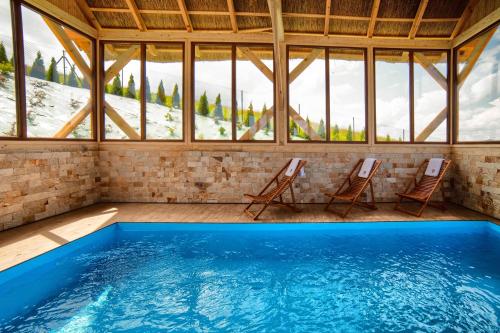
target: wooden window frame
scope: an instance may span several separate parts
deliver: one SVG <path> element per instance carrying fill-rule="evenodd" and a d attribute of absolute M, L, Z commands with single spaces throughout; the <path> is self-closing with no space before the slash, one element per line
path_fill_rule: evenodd
<path fill-rule="evenodd" d="M 411 144 L 450 145 L 451 120 L 450 122 L 451 109 L 450 104 L 451 82 L 451 53 L 449 49 L 416 49 L 394 48 L 373 48 L 373 90 L 374 126 L 373 130 L 375 135 L 374 140 L 375 144 Z M 409 126 L 410 136 L 408 141 L 379 141 L 377 138 L 377 119 L 376 100 L 377 96 L 376 89 L 376 50 L 395 51 L 409 52 L 409 59 L 408 63 L 409 67 Z M 414 127 L 415 123 L 415 114 L 414 110 L 415 106 L 414 95 L 414 52 L 424 52 L 426 51 L 430 51 L 446 53 L 447 61 L 447 67 L 446 71 L 447 75 L 446 80 L 448 87 L 446 94 L 447 117 L 446 122 L 446 141 L 415 141 L 415 131 Z"/>
<path fill-rule="evenodd" d="M 487 141 L 488 140 L 480 141 L 458 141 L 460 125 L 459 127 L 460 120 L 459 117 L 459 102 L 458 79 L 458 73 L 459 75 L 458 66 L 459 66 L 457 54 L 459 49 L 468 43 L 477 38 L 485 34 L 489 31 L 496 28 L 500 29 L 500 20 L 497 21 L 472 36 L 452 49 L 453 59 L 453 84 L 452 113 L 453 117 L 452 126 L 452 143 L 457 145 L 480 144 L 500 144 L 500 139 Z"/>
<path fill-rule="evenodd" d="M 368 126 L 368 118 L 369 116 L 368 109 L 368 49 L 365 47 L 323 46 L 299 45 L 286 45 L 286 128 L 286 137 L 287 143 L 294 144 L 307 144 L 311 143 L 320 144 L 358 144 L 365 145 L 369 143 L 369 136 L 370 130 Z M 325 140 L 306 140 L 302 141 L 298 140 L 291 140 L 290 135 L 290 64 L 289 53 L 290 49 L 295 47 L 301 47 L 315 49 L 322 49 L 325 53 L 325 101 L 326 105 L 325 126 L 326 133 Z M 330 125 L 331 109 L 330 100 L 331 102 L 330 83 L 330 49 L 349 49 L 361 51 L 363 52 L 364 62 L 364 90 L 365 120 L 364 124 L 365 132 L 365 141 L 332 141 L 330 135 L 331 130 Z"/>
<path fill-rule="evenodd" d="M 76 28 L 62 21 L 50 14 L 24 1 L 10 0 L 13 44 L 13 54 L 15 65 L 15 84 L 17 135 L 10 137 L 0 136 L 0 140 L 35 141 L 59 141 L 82 142 L 96 142 L 98 137 L 97 132 L 98 128 L 97 123 L 97 86 L 97 72 L 95 69 L 97 65 L 96 39 Z M 26 106 L 26 85 L 25 70 L 24 47 L 24 40 L 22 18 L 22 6 L 41 16 L 46 18 L 64 27 L 72 30 L 88 39 L 92 45 L 92 56 L 90 60 L 90 65 L 92 73 L 92 80 L 90 92 L 91 106 L 90 116 L 91 126 L 91 138 L 66 138 L 44 137 L 28 137 L 26 119 L 27 115 Z"/>
<path fill-rule="evenodd" d="M 143 41 L 115 40 L 101 40 L 99 43 L 100 54 L 99 55 L 100 62 L 99 70 L 100 74 L 99 78 L 100 86 L 100 103 L 99 107 L 100 111 L 100 142 L 167 142 L 180 143 L 184 142 L 186 137 L 185 128 L 185 118 L 186 96 L 184 89 L 185 77 L 185 43 L 181 42 Z M 146 49 L 147 45 L 177 45 L 181 47 L 182 51 L 182 81 L 181 85 L 183 93 L 182 100 L 182 137 L 178 139 L 147 139 L 147 128 L 146 124 L 147 116 L 145 93 L 145 89 L 142 89 L 146 81 L 146 68 L 147 64 Z M 140 76 L 141 80 L 140 99 L 140 139 L 112 139 L 106 138 L 105 131 L 105 92 L 106 84 L 105 79 L 104 56 L 105 44 L 128 44 L 140 46 Z"/>
<path fill-rule="evenodd" d="M 276 57 L 275 57 L 273 44 L 269 43 L 248 43 L 226 42 L 208 42 L 198 41 L 191 43 L 191 57 L 190 61 L 191 71 L 191 80 L 190 84 L 191 96 L 191 108 L 190 112 L 191 122 L 191 132 L 190 134 L 191 142 L 198 143 L 251 143 L 255 144 L 264 143 L 277 143 L 277 139 L 276 104 Z M 273 54 L 273 129 L 274 140 L 238 140 L 237 137 L 236 122 L 237 114 L 236 91 L 237 74 L 236 71 L 236 48 L 240 46 L 247 47 L 269 47 Z M 204 140 L 196 139 L 195 114 L 195 59 L 196 57 L 195 48 L 198 45 L 231 46 L 231 97 L 232 117 L 231 121 L 232 129 L 231 139 L 225 140 L 216 139 L 212 140 L 202 139 Z"/>

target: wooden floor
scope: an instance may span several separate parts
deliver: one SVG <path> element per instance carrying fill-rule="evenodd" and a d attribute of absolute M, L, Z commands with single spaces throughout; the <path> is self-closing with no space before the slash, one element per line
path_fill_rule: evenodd
<path fill-rule="evenodd" d="M 245 205 L 239 204 L 157 204 L 123 203 L 121 204 L 98 204 L 6 231 L 0 233 L 0 271 L 5 269 L 88 234 L 103 227 L 116 222 L 199 222 L 254 223 L 242 212 Z M 448 205 L 446 212 L 431 208 L 425 211 L 422 218 L 416 218 L 393 210 L 393 204 L 378 204 L 378 211 L 368 211 L 357 208 L 345 219 L 323 211 L 324 205 L 314 204 L 302 205 L 303 211 L 296 214 L 281 208 L 271 208 L 262 215 L 262 220 L 257 223 L 274 222 L 320 222 L 371 221 L 458 220 L 489 220 L 500 225 L 500 221 L 458 206 Z"/>

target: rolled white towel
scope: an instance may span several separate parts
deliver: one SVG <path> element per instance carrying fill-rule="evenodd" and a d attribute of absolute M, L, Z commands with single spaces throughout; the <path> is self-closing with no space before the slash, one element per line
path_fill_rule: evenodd
<path fill-rule="evenodd" d="M 425 175 L 433 177 L 437 177 L 439 175 L 441 168 L 442 164 L 444 161 L 444 159 L 442 158 L 432 158 L 430 159 L 425 172 Z"/>
<path fill-rule="evenodd" d="M 359 178 L 360 177 L 367 178 L 370 174 L 374 164 L 376 160 L 375 158 L 366 158 L 363 163 L 358 173 Z"/>
<path fill-rule="evenodd" d="M 294 173 L 299 163 L 302 159 L 298 158 L 293 158 L 290 164 L 285 173 L 286 176 L 291 177 Z M 301 177 L 305 176 L 304 168 L 301 168 L 300 172 L 299 170 L 299 176 Z"/>

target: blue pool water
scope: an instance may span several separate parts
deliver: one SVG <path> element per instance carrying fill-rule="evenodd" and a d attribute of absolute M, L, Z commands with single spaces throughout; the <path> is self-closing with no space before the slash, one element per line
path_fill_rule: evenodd
<path fill-rule="evenodd" d="M 500 227 L 489 222 L 365 223 L 323 224 L 172 224 L 118 223 L 10 269 L 0 273 L 0 332 L 339 332 L 419 331 L 424 332 L 500 332 Z"/>

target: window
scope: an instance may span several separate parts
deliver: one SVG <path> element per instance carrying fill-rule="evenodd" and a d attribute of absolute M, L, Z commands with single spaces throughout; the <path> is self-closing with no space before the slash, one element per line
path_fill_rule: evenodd
<path fill-rule="evenodd" d="M 457 98 L 456 140 L 460 142 L 473 142 L 500 141 L 500 72 L 499 68 L 500 58 L 500 31 L 498 23 L 497 25 L 455 49 L 457 62 L 455 86 Z"/>
<path fill-rule="evenodd" d="M 448 143 L 448 97 L 448 64 L 449 52 L 444 50 L 425 50 L 421 51 L 403 50 L 375 49 L 374 54 L 375 64 L 376 142 L 437 143 Z"/>
<path fill-rule="evenodd" d="M 193 104 L 194 140 L 243 141 L 274 141 L 275 137 L 274 128 L 274 85 L 273 62 L 273 47 L 265 45 L 211 44 L 196 44 L 193 48 L 194 59 L 193 70 Z"/>
<path fill-rule="evenodd" d="M 16 104 L 15 83 L 14 54 L 13 45 L 11 15 L 10 0 L 0 0 L 0 119 L 0 137 L 15 137 L 18 135 L 17 130 L 17 119 Z"/>
<path fill-rule="evenodd" d="M 105 117 L 104 122 L 104 136 L 106 139 L 135 140 L 141 140 L 141 97 L 139 92 L 141 88 L 141 44 L 116 43 L 104 44 L 104 75 L 103 73 L 105 87 L 104 102 Z"/>
<path fill-rule="evenodd" d="M 183 136 L 183 44 L 146 44 L 146 73 L 145 90 L 146 118 L 146 138 L 156 140 L 182 140 Z"/>
<path fill-rule="evenodd" d="M 289 117 L 288 121 L 289 139 L 292 142 L 315 141 L 320 142 L 366 142 L 366 108 L 365 49 L 307 47 L 291 46 L 288 50 L 288 102 Z"/>
<path fill-rule="evenodd" d="M 57 22 L 22 5 L 23 39 L 24 43 L 26 114 L 27 137 L 36 138 L 46 138 L 89 139 L 94 138 L 93 127 L 93 114 L 94 105 L 92 97 L 93 71 L 93 41 L 85 36 L 64 26 Z"/>
<path fill-rule="evenodd" d="M 375 50 L 375 67 L 376 115 L 376 140 L 389 142 L 393 141 L 406 142 L 410 142 L 410 75 L 409 52 L 397 50 Z"/>

